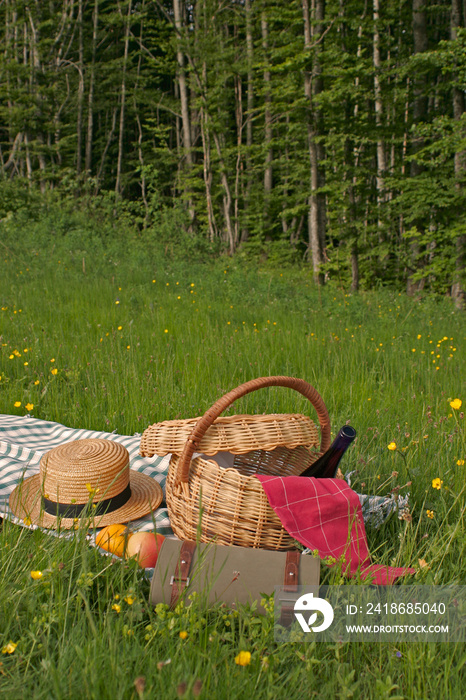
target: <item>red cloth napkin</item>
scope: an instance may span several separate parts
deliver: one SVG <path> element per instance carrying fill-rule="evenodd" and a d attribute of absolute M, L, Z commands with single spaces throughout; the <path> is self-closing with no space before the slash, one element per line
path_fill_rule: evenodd
<path fill-rule="evenodd" d="M 320 557 L 333 557 L 338 561 L 342 556 L 347 563 L 346 573 L 353 576 L 359 568 L 362 578 L 372 577 L 375 584 L 382 585 L 392 584 L 396 578 L 406 574 L 416 572 L 413 568 L 384 566 L 371 564 L 367 542 L 362 511 L 358 496 L 343 479 L 319 479 L 308 477 L 255 475 L 261 482 L 271 506 L 279 517 L 286 531 L 295 539 L 312 550 L 318 550 Z"/>

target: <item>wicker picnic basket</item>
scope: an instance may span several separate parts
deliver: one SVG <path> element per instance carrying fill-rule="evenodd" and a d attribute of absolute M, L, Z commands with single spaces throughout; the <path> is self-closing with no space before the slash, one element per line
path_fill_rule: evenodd
<path fill-rule="evenodd" d="M 254 379 L 239 386 L 222 397 L 200 418 L 159 423 L 147 428 L 141 439 L 141 456 L 171 454 L 166 484 L 166 500 L 172 529 L 178 538 L 207 542 L 213 540 L 219 543 L 275 550 L 293 549 L 293 541 L 270 506 L 259 480 L 253 476 L 257 473 L 286 476 L 300 474 L 326 450 L 330 443 L 330 424 L 327 410 L 321 397 L 315 389 L 302 379 L 277 376 Z M 221 413 L 237 399 L 261 387 L 280 386 L 295 389 L 309 400 L 317 412 L 321 432 L 320 446 L 317 426 L 308 418 L 299 414 L 243 415 L 220 417 Z"/>

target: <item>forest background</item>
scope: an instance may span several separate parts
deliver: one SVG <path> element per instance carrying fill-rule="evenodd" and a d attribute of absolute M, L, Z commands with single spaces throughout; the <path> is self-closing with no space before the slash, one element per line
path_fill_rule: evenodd
<path fill-rule="evenodd" d="M 181 250 L 206 256 L 224 253 L 275 264 L 308 264 L 318 285 L 332 279 L 351 291 L 383 284 L 417 294 L 424 290 L 453 296 L 457 307 L 464 306 L 466 131 L 466 0 L 198 0 L 190 3 L 179 0 L 1 0 L 0 9 L 0 218 L 7 230 L 8 222 L 23 217 L 30 223 L 59 208 L 62 216 L 49 231 L 51 238 L 69 238 L 75 247 L 87 253 L 86 226 L 94 229 L 88 237 L 136 237 L 163 246 L 166 253 Z"/>

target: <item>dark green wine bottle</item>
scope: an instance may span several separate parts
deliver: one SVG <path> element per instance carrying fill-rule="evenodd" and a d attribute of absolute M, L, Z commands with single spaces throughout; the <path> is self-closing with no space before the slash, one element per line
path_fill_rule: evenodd
<path fill-rule="evenodd" d="M 342 457 L 356 436 L 356 430 L 348 425 L 344 425 L 340 430 L 327 451 L 304 471 L 299 475 L 318 478 L 332 478 L 336 475 L 337 468 Z"/>

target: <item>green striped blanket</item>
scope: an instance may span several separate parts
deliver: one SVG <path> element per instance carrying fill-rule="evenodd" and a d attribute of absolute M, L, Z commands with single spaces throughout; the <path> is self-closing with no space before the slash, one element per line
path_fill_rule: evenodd
<path fill-rule="evenodd" d="M 44 453 L 61 444 L 69 441 L 88 438 L 102 438 L 116 441 L 124 445 L 129 452 L 131 469 L 147 474 L 157 480 L 164 489 L 170 455 L 162 457 L 143 458 L 139 455 L 140 435 L 123 436 L 112 433 L 69 428 L 57 423 L 36 419 L 27 415 L 23 417 L 0 414 L 0 516 L 25 527 L 25 523 L 16 518 L 10 510 L 8 504 L 9 495 L 22 478 L 38 473 L 40 460 Z M 166 507 L 156 510 L 155 517 L 157 531 L 165 535 L 172 534 Z M 136 530 L 153 530 L 153 519 L 149 516 L 136 521 L 132 524 Z"/>

